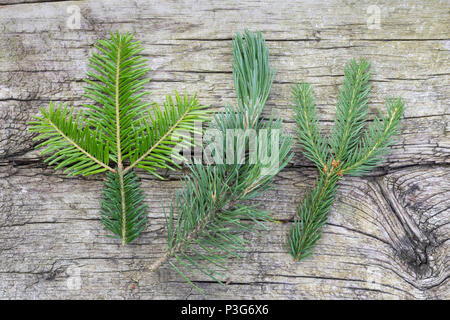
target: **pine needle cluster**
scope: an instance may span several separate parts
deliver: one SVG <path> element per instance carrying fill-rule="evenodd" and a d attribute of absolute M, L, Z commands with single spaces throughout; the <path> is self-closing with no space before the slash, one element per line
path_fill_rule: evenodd
<path fill-rule="evenodd" d="M 345 175 L 360 176 L 370 171 L 380 163 L 394 141 L 393 137 L 398 133 L 398 126 L 404 110 L 404 101 L 400 98 L 390 99 L 386 101 L 387 114 L 376 117 L 373 122 L 367 125 L 367 105 L 369 100 L 370 86 L 370 64 L 366 61 L 351 60 L 346 67 L 343 85 L 338 99 L 335 122 L 328 139 L 321 133 L 312 86 L 306 82 L 292 88 L 293 108 L 298 129 L 297 136 L 306 157 L 315 164 L 319 172 L 319 176 L 312 191 L 298 209 L 298 215 L 295 219 L 288 238 L 288 250 L 296 261 L 306 258 L 313 252 L 314 247 L 321 236 L 322 228 L 327 220 L 329 210 L 333 202 L 338 183 Z"/>
<path fill-rule="evenodd" d="M 182 190 L 177 193 L 171 205 L 166 221 L 168 245 L 165 254 L 148 269 L 156 271 L 165 261 L 189 283 L 201 291 L 190 278 L 194 272 L 199 272 L 222 284 L 224 283 L 227 259 L 231 257 L 240 257 L 249 245 L 249 241 L 244 238 L 244 234 L 250 232 L 258 232 L 267 228 L 264 222 L 273 221 L 267 212 L 247 203 L 268 189 L 273 178 L 291 159 L 292 138 L 281 132 L 281 121 L 270 119 L 265 121 L 260 117 L 269 94 L 275 73 L 270 66 L 268 49 L 261 34 L 247 31 L 242 35 L 237 33 L 232 41 L 233 57 L 233 77 L 238 103 L 234 106 L 225 107 L 225 111 L 215 115 L 210 128 L 217 131 L 223 139 L 223 149 L 230 145 L 234 146 L 231 161 L 191 165 L 189 174 L 185 178 Z M 234 136 L 229 135 L 229 131 L 252 129 L 256 132 L 267 132 L 267 140 L 260 140 L 256 147 L 256 161 L 249 161 L 252 156 L 248 139 L 240 141 Z M 261 157 L 267 152 L 277 157 L 276 165 L 265 163 Z"/>
<path fill-rule="evenodd" d="M 48 110 L 41 108 L 41 113 L 31 124 L 30 131 L 39 133 L 34 140 L 45 140 L 36 147 L 44 147 L 42 154 L 49 155 L 45 161 L 50 165 L 55 165 L 55 169 L 62 169 L 69 175 L 91 175 L 107 171 L 102 204 L 101 218 L 106 228 L 112 232 L 113 237 L 122 239 L 122 245 L 133 241 L 143 230 L 147 221 L 146 207 L 144 203 L 144 195 L 134 168 L 141 168 L 161 179 L 157 169 L 167 169 L 174 170 L 180 166 L 176 163 L 182 156 L 173 152 L 175 145 L 189 144 L 194 142 L 186 138 L 186 133 L 192 134 L 201 130 L 194 125 L 196 121 L 208 120 L 208 111 L 198 103 L 196 97 L 181 96 L 175 91 L 175 99 L 168 96 L 162 108 L 157 104 L 143 101 L 144 96 L 150 93 L 144 89 L 150 79 L 144 77 L 149 70 L 146 66 L 146 59 L 140 54 L 143 49 L 139 41 L 133 41 L 133 34 L 121 34 L 117 32 L 108 39 L 97 41 L 96 49 L 89 61 L 91 70 L 87 74 L 85 92 L 84 96 L 90 99 L 93 103 L 83 105 L 83 109 L 77 113 L 65 104 L 55 105 L 52 101 Z"/>

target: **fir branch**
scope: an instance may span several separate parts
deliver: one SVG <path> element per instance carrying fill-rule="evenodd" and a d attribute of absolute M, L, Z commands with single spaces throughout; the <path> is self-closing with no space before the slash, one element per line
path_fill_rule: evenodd
<path fill-rule="evenodd" d="M 135 142 L 131 133 L 139 126 L 148 111 L 148 107 L 153 103 L 144 103 L 140 98 L 151 93 L 144 90 L 144 85 L 149 82 L 150 78 L 143 78 L 150 69 L 145 67 L 146 60 L 138 54 L 143 50 L 138 41 L 132 41 L 133 34 L 111 34 L 111 39 L 99 40 L 95 47 L 98 52 L 93 52 L 89 65 L 93 70 L 86 73 L 91 79 L 84 80 L 88 85 L 84 88 L 86 97 L 97 103 L 84 105 L 87 109 L 86 114 L 90 120 L 91 125 L 98 127 L 104 134 L 105 143 L 110 145 L 110 149 L 115 156 L 118 165 L 127 157 L 130 150 L 129 146 Z"/>
<path fill-rule="evenodd" d="M 394 143 L 393 136 L 398 133 L 398 127 L 404 108 L 404 103 L 400 98 L 387 100 L 387 115 L 375 118 L 374 122 L 365 130 L 366 119 L 369 90 L 369 63 L 365 61 L 357 62 L 352 59 L 345 70 L 345 77 L 343 87 L 338 101 L 335 125 L 332 131 L 329 141 L 334 154 L 327 152 L 327 144 L 325 139 L 319 132 L 318 123 L 310 84 L 303 84 L 293 89 L 293 108 L 296 114 L 296 120 L 298 127 L 298 137 L 308 159 L 314 162 L 318 169 L 320 176 L 316 181 L 315 186 L 298 209 L 298 215 L 295 219 L 288 237 L 288 250 L 296 262 L 310 255 L 321 236 L 322 228 L 326 222 L 338 186 L 338 182 L 345 174 L 358 176 L 368 172 L 379 164 L 382 160 L 382 156 L 388 152 L 388 147 Z"/>
<path fill-rule="evenodd" d="M 55 169 L 67 168 L 63 172 L 72 175 L 90 175 L 108 170 L 115 173 L 115 170 L 109 166 L 109 147 L 102 144 L 100 131 L 92 131 L 86 123 L 85 115 L 81 112 L 75 115 L 72 107 L 69 111 L 67 104 L 60 104 L 57 106 L 51 101 L 48 111 L 41 107 L 41 117 L 35 116 L 35 121 L 30 122 L 30 131 L 40 133 L 33 140 L 46 140 L 35 147 L 37 148 L 46 147 L 41 153 L 42 155 L 53 154 L 44 161 L 51 165 L 56 164 Z"/>
<path fill-rule="evenodd" d="M 216 115 L 210 127 L 221 133 L 224 150 L 228 144 L 234 145 L 233 157 L 223 164 L 199 164 L 190 166 L 190 174 L 185 177 L 182 190 L 178 192 L 172 202 L 166 223 L 168 235 L 168 246 L 163 256 L 146 269 L 154 271 L 166 262 L 189 283 L 201 291 L 190 278 L 189 273 L 197 271 L 222 284 L 227 258 L 240 256 L 240 252 L 245 250 L 250 243 L 242 237 L 245 232 L 258 232 L 267 228 L 265 222 L 272 220 L 267 212 L 245 203 L 270 188 L 273 177 L 285 166 L 292 156 L 291 150 L 292 138 L 281 133 L 281 121 L 270 120 L 265 122 L 260 119 L 260 115 L 269 94 L 275 73 L 270 67 L 268 59 L 268 50 L 261 34 L 246 31 L 243 37 L 238 33 L 233 40 L 233 72 L 238 102 L 236 107 L 226 107 L 225 111 Z M 255 163 L 250 162 L 248 139 L 241 140 L 226 133 L 240 129 L 253 129 L 259 132 L 267 129 L 268 139 L 257 146 Z M 278 149 L 277 164 L 270 167 L 270 173 L 264 174 L 265 165 L 261 158 L 264 150 L 273 155 Z"/>
<path fill-rule="evenodd" d="M 173 170 L 179 166 L 174 160 L 173 147 L 175 140 L 182 139 L 178 146 L 181 148 L 192 143 L 191 139 L 186 139 L 186 135 L 201 134 L 201 128 L 196 128 L 194 123 L 202 121 L 206 122 L 210 119 L 205 111 L 206 106 L 201 106 L 198 102 L 195 95 L 190 98 L 186 94 L 182 97 L 175 91 L 175 101 L 168 95 L 162 111 L 156 103 L 153 110 L 153 115 L 147 114 L 153 126 L 146 125 L 146 121 L 141 127 L 143 132 L 138 132 L 136 140 L 139 141 L 134 152 L 130 158 L 131 164 L 124 171 L 126 172 L 136 166 L 142 168 L 159 177 L 156 172 L 156 168 L 165 168 Z M 176 160 L 187 160 L 179 156 Z"/>
<path fill-rule="evenodd" d="M 111 237 L 122 239 L 122 243 L 126 244 L 134 240 L 143 230 L 146 226 L 147 220 L 147 216 L 146 211 L 147 207 L 143 202 L 145 195 L 139 186 L 141 185 L 135 172 L 130 171 L 124 174 L 122 180 L 119 173 L 108 173 L 103 192 L 105 197 L 102 201 L 101 218 L 106 228 L 116 235 Z"/>
<path fill-rule="evenodd" d="M 150 93 L 143 88 L 151 80 L 144 77 L 148 71 L 145 60 L 140 54 L 143 49 L 138 41 L 134 41 L 131 33 L 121 34 L 117 32 L 108 39 L 98 41 L 96 49 L 89 61 L 92 70 L 87 73 L 85 96 L 95 103 L 83 105 L 86 110 L 75 115 L 66 106 L 55 108 L 52 102 L 48 111 L 41 109 L 42 115 L 32 122 L 30 130 L 41 134 L 35 139 L 47 139 L 37 147 L 46 146 L 42 154 L 52 154 L 46 161 L 57 169 L 66 168 L 64 172 L 70 175 L 80 174 L 87 175 L 107 171 L 111 172 L 106 179 L 101 213 L 103 224 L 126 244 L 135 239 L 144 228 L 146 221 L 146 207 L 142 205 L 143 195 L 133 168 L 140 167 L 161 178 L 155 171 L 162 168 L 173 169 L 176 160 L 183 158 L 175 154 L 175 147 L 181 137 L 185 138 L 180 145 L 193 144 L 193 140 L 184 133 L 195 133 L 199 131 L 195 126 L 196 121 L 206 121 L 208 113 L 205 106 L 200 106 L 195 95 L 190 99 L 186 93 L 183 98 L 175 91 L 176 103 L 168 96 L 162 112 L 157 104 L 142 101 L 142 97 Z M 153 104 L 153 110 L 148 109 Z"/>

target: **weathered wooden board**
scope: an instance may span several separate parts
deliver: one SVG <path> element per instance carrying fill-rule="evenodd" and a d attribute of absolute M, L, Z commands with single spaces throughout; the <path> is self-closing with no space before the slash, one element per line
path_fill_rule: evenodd
<path fill-rule="evenodd" d="M 368 58 L 373 64 L 371 117 L 387 96 L 402 96 L 408 103 L 401 135 L 380 168 L 365 178 L 347 178 L 342 183 L 322 238 L 313 257 L 295 264 L 283 248 L 296 207 L 314 181 L 315 172 L 296 145 L 294 160 L 276 179 L 276 189 L 256 201 L 284 223 L 271 225 L 271 231 L 255 238 L 244 258 L 230 261 L 230 285 L 221 286 L 202 276 L 194 276 L 197 284 L 204 289 L 208 298 L 259 298 L 280 299 L 325 298 L 449 299 L 450 145 L 449 131 L 450 63 L 449 1 L 376 1 L 381 14 L 379 29 L 370 29 L 367 24 L 370 1 L 178 1 L 108 0 L 76 1 L 0 0 L 0 209 L 0 298 L 92 298 L 189 299 L 202 297 L 166 265 L 154 274 L 144 275 L 136 285 L 132 280 L 141 266 L 158 258 L 165 248 L 164 208 L 179 185 L 180 173 L 171 175 L 167 181 L 157 181 L 142 172 L 151 222 L 142 238 L 126 247 L 107 237 L 98 216 L 102 177 L 69 178 L 45 166 L 33 146 L 26 124 L 49 100 L 66 101 L 79 107 L 82 103 L 82 82 L 93 43 L 113 30 L 134 31 L 145 47 L 153 80 L 148 86 L 154 100 L 159 102 L 174 90 L 197 92 L 201 102 L 217 109 L 234 100 L 231 70 L 231 38 L 234 32 L 247 28 L 262 31 L 268 41 L 272 64 L 278 71 L 266 112 L 267 117 L 271 111 L 283 119 L 288 131 L 294 132 L 289 91 L 294 82 L 309 81 L 315 85 L 323 128 L 327 131 L 332 124 L 335 103 L 343 75 L 343 65 L 352 57 Z M 71 14 L 67 8 L 76 5 L 80 10 L 80 28 L 70 29 L 67 22 Z"/>

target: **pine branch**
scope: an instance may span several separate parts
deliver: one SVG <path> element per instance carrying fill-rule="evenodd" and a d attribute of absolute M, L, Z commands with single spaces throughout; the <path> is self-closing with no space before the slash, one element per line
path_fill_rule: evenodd
<path fill-rule="evenodd" d="M 344 174 L 353 175 L 363 175 L 378 165 L 382 160 L 383 155 L 387 154 L 389 146 L 393 144 L 393 136 L 398 133 L 398 127 L 404 108 L 404 102 L 400 99 L 388 99 L 387 104 L 387 115 L 375 119 L 368 129 L 364 131 L 369 91 L 369 63 L 365 61 L 358 63 L 353 59 L 346 68 L 344 83 L 337 107 L 335 126 L 332 131 L 332 135 L 329 140 L 334 154 L 328 153 L 325 139 L 319 132 L 318 123 L 310 84 L 303 84 L 293 89 L 293 108 L 296 113 L 296 120 L 298 127 L 298 138 L 309 159 L 314 162 L 319 171 L 320 175 L 313 189 L 298 209 L 298 215 L 295 219 L 288 237 L 288 250 L 296 262 L 311 255 L 315 246 L 321 236 L 322 228 L 328 219 L 328 213 L 333 201 L 338 186 L 338 182 Z"/>
<path fill-rule="evenodd" d="M 151 80 L 144 77 L 147 72 L 146 61 L 140 54 L 143 49 L 138 41 L 132 41 L 134 35 L 117 33 L 108 39 L 99 41 L 90 60 L 90 67 L 94 70 L 87 73 L 85 96 L 95 103 L 83 105 L 87 109 L 75 117 L 72 110 L 68 111 L 67 106 L 54 109 L 54 103 L 50 104 L 49 111 L 42 109 L 42 117 L 36 117 L 36 121 L 32 122 L 30 130 L 41 133 L 36 139 L 48 139 L 38 146 L 47 146 L 42 154 L 53 154 L 45 161 L 56 165 L 56 169 L 67 167 L 64 172 L 74 175 L 79 174 L 87 175 L 107 171 L 112 172 L 107 177 L 102 205 L 102 220 L 106 228 L 113 232 L 125 244 L 135 239 L 144 228 L 146 223 L 145 208 L 141 203 L 143 199 L 133 168 L 140 167 L 161 178 L 155 170 L 163 168 L 173 169 L 176 163 L 174 159 L 184 159 L 175 153 L 177 145 L 193 145 L 193 139 L 187 135 L 202 130 L 195 127 L 195 123 L 206 120 L 208 112 L 205 106 L 200 106 L 195 96 L 190 98 L 185 94 L 183 98 L 176 93 L 176 104 L 169 96 L 162 112 L 156 104 L 143 102 L 141 98 L 150 93 L 143 88 Z M 148 109 L 153 104 L 153 110 Z"/>
<path fill-rule="evenodd" d="M 238 101 L 239 109 L 247 111 L 254 127 L 262 111 L 266 101 L 269 95 L 272 83 L 276 73 L 270 68 L 269 61 L 269 53 L 268 49 L 265 45 L 264 39 L 253 36 L 250 32 L 245 31 L 244 37 L 237 34 L 232 43 L 233 57 L 233 76 L 236 94 Z"/>
<path fill-rule="evenodd" d="M 190 167 L 190 174 L 185 177 L 182 190 L 177 193 L 171 205 L 166 224 L 168 235 L 168 245 L 165 254 L 147 269 L 155 272 L 165 261 L 189 283 L 201 291 L 191 280 L 189 274 L 197 271 L 223 284 L 221 279 L 227 269 L 226 264 L 227 258 L 240 256 L 250 243 L 242 237 L 245 232 L 258 232 L 267 228 L 265 222 L 272 221 L 268 213 L 245 203 L 270 188 L 273 177 L 285 166 L 292 156 L 290 151 L 292 143 L 291 138 L 281 133 L 281 121 L 270 120 L 265 123 L 260 119 L 260 115 L 269 94 L 275 72 L 269 67 L 268 50 L 261 34 L 246 31 L 243 38 L 238 32 L 233 40 L 233 72 L 238 100 L 237 107 L 226 107 L 224 112 L 216 115 L 210 129 L 217 131 L 222 138 L 222 151 L 232 144 L 232 156 L 224 163 L 194 165 Z M 227 133 L 251 129 L 257 132 L 267 132 L 267 140 L 260 140 L 256 147 L 255 161 L 251 163 L 250 137 L 241 139 Z M 276 156 L 276 165 L 269 164 L 269 173 L 263 173 L 267 166 L 262 160 L 264 151 Z"/>

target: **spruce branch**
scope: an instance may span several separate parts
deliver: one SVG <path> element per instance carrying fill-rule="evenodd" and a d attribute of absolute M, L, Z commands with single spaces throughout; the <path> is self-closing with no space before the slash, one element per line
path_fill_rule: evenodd
<path fill-rule="evenodd" d="M 314 97 L 311 84 L 303 83 L 294 87 L 293 86 L 291 93 L 294 98 L 293 101 L 296 104 L 294 109 L 295 115 L 294 119 L 297 125 L 297 137 L 301 144 L 307 158 L 313 162 L 319 169 L 323 169 L 326 165 L 326 160 L 329 155 L 329 149 L 328 144 L 321 134 L 318 121 L 317 110 L 315 106 Z"/>
<path fill-rule="evenodd" d="M 298 211 L 298 217 L 295 219 L 288 238 L 288 250 L 293 257 L 295 261 L 305 258 L 311 254 L 316 242 L 320 239 L 322 227 L 326 222 L 329 209 L 331 207 L 339 178 L 338 173 L 332 169 L 325 173 L 321 173 L 319 178 L 316 180 L 315 187 L 307 197 L 303 204 L 300 205 Z"/>
<path fill-rule="evenodd" d="M 226 106 L 224 112 L 216 114 L 210 128 L 216 130 L 223 136 L 223 150 L 230 145 L 234 146 L 232 154 L 224 163 L 197 164 L 190 166 L 190 173 L 185 177 L 182 189 L 175 196 L 166 219 L 168 245 L 164 255 L 152 265 L 147 266 L 146 270 L 155 271 L 166 262 L 186 281 L 197 289 L 202 290 L 189 278 L 192 273 L 199 272 L 222 284 L 228 258 L 241 256 L 250 242 L 242 236 L 247 232 L 259 232 L 267 229 L 266 222 L 271 221 L 269 213 L 247 202 L 270 188 L 272 179 L 291 159 L 292 138 L 281 132 L 281 121 L 270 119 L 264 122 L 260 116 L 269 94 L 275 73 L 269 64 L 268 51 L 262 34 L 246 31 L 242 37 L 238 32 L 232 41 L 233 57 L 233 74 L 238 102 L 237 106 Z M 248 129 L 267 133 L 267 139 L 256 145 L 256 162 L 249 161 L 251 155 L 249 137 L 241 140 L 237 137 L 226 133 Z M 276 164 L 266 164 L 261 160 L 264 151 L 276 156 Z M 269 173 L 263 173 L 269 167 Z"/>
<path fill-rule="evenodd" d="M 94 102 L 84 105 L 84 110 L 75 115 L 65 104 L 57 107 L 51 102 L 48 111 L 42 108 L 40 116 L 30 123 L 30 131 L 40 133 L 35 139 L 46 140 L 37 147 L 45 147 L 41 154 L 50 154 L 46 161 L 56 169 L 65 168 L 64 172 L 73 175 L 81 174 L 87 175 L 108 171 L 104 188 L 101 215 L 104 226 L 125 244 L 131 242 L 144 230 L 146 222 L 146 207 L 142 204 L 144 197 L 138 178 L 132 169 L 139 167 L 160 178 L 157 169 L 173 169 L 179 166 L 176 161 L 185 159 L 174 152 L 176 146 L 190 145 L 194 143 L 189 134 L 202 130 L 195 127 L 196 122 L 207 120 L 208 111 L 198 103 L 196 96 L 188 97 L 187 93 L 182 97 L 175 91 L 175 101 L 168 95 L 163 110 L 155 103 L 144 102 L 142 98 L 150 93 L 144 89 L 150 79 L 144 77 L 149 70 L 146 66 L 146 60 L 140 54 L 143 49 L 139 41 L 133 41 L 133 35 L 129 33 L 123 34 L 117 32 L 108 39 L 97 41 L 96 49 L 89 61 L 91 69 L 87 74 L 85 96 Z"/>
<path fill-rule="evenodd" d="M 370 63 L 364 60 L 358 63 L 353 58 L 344 69 L 344 80 L 336 108 L 336 117 L 329 141 L 332 150 L 336 161 L 345 162 L 352 152 L 364 128 L 367 111 L 368 96 L 370 91 L 369 78 L 370 80 Z"/>
<path fill-rule="evenodd" d="M 338 100 L 335 124 L 328 142 L 320 133 L 311 85 L 305 83 L 294 87 L 292 91 L 293 101 L 292 107 L 295 113 L 295 118 L 298 128 L 298 138 L 307 158 L 311 160 L 318 167 L 319 175 L 313 189 L 300 206 L 288 237 L 287 247 L 294 260 L 298 261 L 311 255 L 316 244 L 321 236 L 322 228 L 327 220 L 329 210 L 333 202 L 339 180 L 345 175 L 360 176 L 375 168 L 382 160 L 388 149 L 394 142 L 394 137 L 398 132 L 398 126 L 404 110 L 404 101 L 400 98 L 386 100 L 387 114 L 375 118 L 373 122 L 366 128 L 367 105 L 370 88 L 369 84 L 370 74 L 369 70 L 370 64 L 366 61 L 351 60 L 345 69 L 344 83 Z M 332 151 L 328 151 L 329 145 Z"/>
<path fill-rule="evenodd" d="M 398 123 L 399 123 L 404 110 L 404 101 L 400 98 L 395 99 L 388 99 L 386 102 L 386 108 L 388 112 L 386 116 L 380 115 L 380 117 L 376 117 L 362 137 L 353 155 L 349 161 L 349 165 L 343 168 L 343 173 L 354 176 L 360 176 L 368 172 L 382 161 L 382 157 L 388 153 L 388 148 L 395 142 L 390 138 L 398 134 Z"/>

